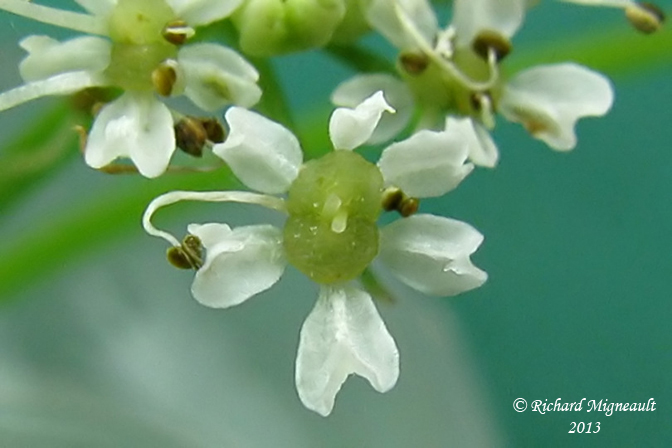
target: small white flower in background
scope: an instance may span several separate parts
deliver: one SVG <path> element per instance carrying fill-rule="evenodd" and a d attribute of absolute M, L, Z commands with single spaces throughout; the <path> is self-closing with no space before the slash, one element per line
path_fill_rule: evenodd
<path fill-rule="evenodd" d="M 303 163 L 302 151 L 296 138 L 289 130 L 251 111 L 234 107 L 225 114 L 231 132 L 225 142 L 214 147 L 214 152 L 227 162 L 237 177 L 250 188 L 266 194 L 233 191 L 211 192 L 174 192 L 155 198 L 145 213 L 143 221 L 147 233 L 167 239 L 173 246 L 170 252 L 179 265 L 198 269 L 191 289 L 195 299 L 206 306 L 224 308 L 236 305 L 269 288 L 279 280 L 288 262 L 321 285 L 317 303 L 302 327 L 296 363 L 296 388 L 305 406 L 325 416 L 331 412 L 336 395 L 346 378 L 353 373 L 365 377 L 377 391 L 384 392 L 395 386 L 399 372 L 398 351 L 369 294 L 356 285 L 358 277 L 376 258 L 408 285 L 427 294 L 442 296 L 453 295 L 478 287 L 486 280 L 486 273 L 475 267 L 469 259 L 484 237 L 469 224 L 424 213 L 400 219 L 379 230 L 376 222 L 382 210 L 385 186 L 401 187 L 407 194 L 419 197 L 438 196 L 454 188 L 473 168 L 466 163 L 467 149 L 460 133 L 424 131 L 385 149 L 377 166 L 351 151 L 369 141 L 383 113 L 393 112 L 379 91 L 352 109 L 335 109 L 329 124 L 329 133 L 335 150 L 318 159 Z M 152 226 L 151 217 L 159 208 L 183 200 L 253 202 L 288 214 L 283 231 L 271 225 L 246 226 L 232 229 L 227 224 L 213 223 L 187 226 L 189 234 L 181 244 L 175 237 Z M 272 195 L 287 193 L 287 199 Z"/>
<path fill-rule="evenodd" d="M 382 141 L 396 134 L 408 124 L 416 102 L 422 111 L 418 128 L 457 127 L 468 137 L 470 161 L 481 166 L 494 167 L 499 159 L 498 149 L 487 131 L 495 126 L 494 113 L 499 112 L 510 120 L 521 122 L 535 138 L 539 138 L 555 150 L 570 150 L 577 144 L 573 126 L 580 117 L 605 115 L 614 100 L 611 84 L 604 76 L 573 63 L 543 65 L 523 71 L 506 83 L 500 75 L 498 62 L 511 49 L 509 40 L 521 25 L 530 2 L 526 0 L 458 0 L 454 2 L 452 23 L 445 29 L 440 29 L 430 3 L 424 0 L 397 0 L 392 5 L 386 0 L 373 0 L 367 14 L 372 26 L 400 49 L 399 65 L 404 81 L 387 74 L 358 75 L 340 85 L 332 94 L 332 101 L 338 106 L 351 106 L 381 88 L 399 113 L 395 118 L 388 118 L 382 123 L 378 135 Z"/>
<path fill-rule="evenodd" d="M 85 150 L 85 162 L 95 168 L 101 168 L 119 157 L 130 157 L 144 177 L 156 177 L 164 172 L 176 147 L 171 110 L 156 97 L 157 93 L 163 96 L 184 95 L 203 110 L 213 111 L 231 103 L 246 107 L 252 106 L 260 99 L 261 91 L 257 84 L 258 74 L 254 67 L 233 50 L 217 44 L 205 43 L 182 45 L 195 31 L 191 28 L 226 18 L 243 0 L 199 1 L 195 0 L 76 0 L 89 14 L 78 13 L 51 8 L 21 0 L 0 0 L 0 8 L 36 20 L 95 35 L 79 37 L 60 42 L 46 36 L 28 36 L 20 44 L 29 53 L 19 66 L 25 85 L 0 94 L 0 111 L 43 96 L 70 94 L 86 88 L 104 86 L 121 88 L 124 92 L 119 98 L 102 108 L 91 129 Z"/>

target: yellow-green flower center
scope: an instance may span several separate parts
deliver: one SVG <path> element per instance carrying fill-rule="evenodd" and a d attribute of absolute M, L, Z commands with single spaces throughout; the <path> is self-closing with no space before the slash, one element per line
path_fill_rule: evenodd
<path fill-rule="evenodd" d="M 307 162 L 290 188 L 287 202 L 289 217 L 284 229 L 284 245 L 289 262 L 316 282 L 326 284 L 350 280 L 360 275 L 378 253 L 378 230 L 376 222 L 381 210 L 383 179 L 379 169 L 352 151 L 337 150 L 319 159 Z"/>
<path fill-rule="evenodd" d="M 109 19 L 109 35 L 113 42 L 110 65 L 105 73 L 115 85 L 127 90 L 153 90 L 152 73 L 164 60 L 176 58 L 177 53 L 177 47 L 171 44 L 163 38 L 162 32 L 166 24 L 176 18 L 173 11 L 164 0 L 119 0 Z"/>

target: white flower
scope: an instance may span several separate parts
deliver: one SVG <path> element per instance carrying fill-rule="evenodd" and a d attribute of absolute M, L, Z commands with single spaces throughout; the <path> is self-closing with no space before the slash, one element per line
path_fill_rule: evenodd
<path fill-rule="evenodd" d="M 76 0 L 90 14 L 84 14 L 50 8 L 20 0 L 0 0 L 0 8 L 44 22 L 96 35 L 79 37 L 62 42 L 43 36 L 28 36 L 20 44 L 29 53 L 20 65 L 20 72 L 25 82 L 22 86 L 0 94 L 0 111 L 43 96 L 70 94 L 89 87 L 108 86 L 121 88 L 124 92 L 119 98 L 102 108 L 92 127 L 85 150 L 85 161 L 92 167 L 101 168 L 119 157 L 130 157 L 144 176 L 155 177 L 164 172 L 175 149 L 173 118 L 169 108 L 156 98 L 155 92 L 165 96 L 183 94 L 202 109 L 213 111 L 231 103 L 246 107 L 254 105 L 262 94 L 257 84 L 258 72 L 234 50 L 216 44 L 204 43 L 181 46 L 183 42 L 194 33 L 193 28 L 228 16 L 243 0 L 206 1 L 202 0 Z"/>
<path fill-rule="evenodd" d="M 340 85 L 331 96 L 336 105 L 351 106 L 380 88 L 399 112 L 397 119 L 383 122 L 378 133 L 383 138 L 395 135 L 410 121 L 415 101 L 423 111 L 418 128 L 447 127 L 463 134 L 469 148 L 469 158 L 474 164 L 494 168 L 499 158 L 497 147 L 487 131 L 495 126 L 494 112 L 499 111 L 508 119 L 522 123 L 534 137 L 541 139 L 556 150 L 569 150 L 577 144 L 573 126 L 580 117 L 604 115 L 614 102 L 610 82 L 604 76 L 572 63 L 540 66 L 524 71 L 505 83 L 499 75 L 498 60 L 509 48 L 509 40 L 521 25 L 530 2 L 526 0 L 455 0 L 452 23 L 444 30 L 440 29 L 430 3 L 424 0 L 396 0 L 391 8 L 387 0 L 373 0 L 367 14 L 371 24 L 401 50 L 400 63 L 405 82 L 385 74 L 359 75 Z M 454 118 L 449 115 L 457 115 L 465 118 Z"/>
<path fill-rule="evenodd" d="M 334 150 L 322 158 L 302 164 L 302 153 L 297 139 L 285 128 L 251 111 L 234 107 L 225 114 L 231 133 L 224 143 L 215 146 L 214 151 L 227 162 L 238 178 L 252 189 L 271 194 L 289 193 L 287 199 L 249 192 L 173 192 L 155 199 L 148 208 L 143 219 L 146 232 L 166 239 L 198 268 L 192 287 L 194 298 L 206 306 L 224 308 L 236 305 L 269 288 L 280 278 L 288 261 L 321 285 L 318 301 L 302 327 L 296 363 L 296 388 L 305 406 L 325 416 L 331 412 L 336 395 L 346 378 L 353 373 L 365 377 L 377 391 L 384 392 L 394 387 L 399 373 L 398 351 L 369 294 L 355 285 L 358 276 L 376 258 L 407 284 L 424 293 L 441 296 L 452 295 L 478 287 L 486 280 L 487 275 L 472 264 L 469 257 L 482 242 L 482 235 L 466 223 L 422 213 L 398 220 L 378 231 L 376 222 L 380 212 L 384 184 L 401 187 L 409 194 L 421 197 L 439 195 L 455 187 L 473 167 L 465 162 L 468 148 L 448 131 L 437 132 L 425 131 L 385 149 L 377 167 L 351 151 L 369 140 L 383 113 L 393 111 L 379 91 L 353 109 L 339 108 L 332 115 L 329 128 Z M 214 223 L 188 226 L 190 238 L 197 237 L 206 252 L 205 259 L 188 243 L 179 243 L 175 237 L 152 226 L 150 221 L 157 208 L 182 200 L 227 201 L 254 203 L 288 213 L 283 231 L 268 224 L 231 229 L 227 224 Z"/>

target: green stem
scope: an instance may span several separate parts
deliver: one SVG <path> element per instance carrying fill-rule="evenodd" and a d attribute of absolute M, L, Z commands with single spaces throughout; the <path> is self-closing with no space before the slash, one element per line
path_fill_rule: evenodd
<path fill-rule="evenodd" d="M 366 73 L 376 73 L 380 72 L 387 73 L 397 73 L 393 63 L 377 54 L 359 45 L 352 44 L 350 45 L 330 45 L 325 48 L 326 53 L 342 63 L 356 71 Z"/>

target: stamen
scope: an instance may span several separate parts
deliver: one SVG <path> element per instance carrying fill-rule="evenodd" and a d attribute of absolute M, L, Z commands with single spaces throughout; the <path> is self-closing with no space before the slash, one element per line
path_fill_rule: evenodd
<path fill-rule="evenodd" d="M 144 230 L 150 235 L 162 238 L 169 242 L 173 246 L 177 247 L 181 246 L 180 242 L 170 233 L 157 229 L 151 222 L 152 216 L 161 208 L 182 201 L 223 202 L 231 202 L 253 204 L 260 205 L 268 208 L 286 213 L 286 208 L 284 200 L 276 197 L 249 192 L 235 191 L 193 192 L 195 191 L 174 191 L 162 195 L 156 198 L 149 204 L 142 217 L 142 222 Z"/>
<path fill-rule="evenodd" d="M 173 60 L 165 60 L 157 68 L 152 71 L 151 77 L 154 88 L 157 93 L 163 96 L 170 96 L 173 90 L 173 88 L 177 80 L 177 71 L 176 73 L 177 62 Z"/>
<path fill-rule="evenodd" d="M 108 36 L 108 29 L 107 22 L 102 18 L 86 14 L 63 10 L 32 3 L 25 0 L 0 0 L 0 8 L 11 13 L 44 23 L 86 33 L 104 36 Z"/>
<path fill-rule="evenodd" d="M 399 62 L 404 71 L 411 75 L 416 76 L 420 75 L 425 71 L 429 64 L 429 58 L 425 54 L 411 53 L 401 53 L 399 57 Z"/>
<path fill-rule="evenodd" d="M 643 2 L 639 4 L 633 4 L 625 8 L 625 14 L 630 23 L 639 31 L 645 34 L 650 34 L 656 32 L 661 28 L 665 18 L 664 12 L 657 5 L 647 2 Z"/>
<path fill-rule="evenodd" d="M 402 190 L 396 187 L 389 187 L 383 192 L 382 201 L 382 206 L 385 211 L 396 211 L 403 217 L 408 217 L 416 213 L 419 207 L 419 199 L 417 198 L 407 196 Z"/>
<path fill-rule="evenodd" d="M 490 51 L 494 51 L 496 61 L 500 61 L 511 52 L 512 46 L 509 40 L 497 32 L 489 30 L 483 30 L 475 38 L 472 44 L 473 51 L 487 61 L 490 56 Z"/>
<path fill-rule="evenodd" d="M 176 145 L 186 153 L 195 157 L 202 157 L 203 153 L 203 148 L 208 137 L 203 125 L 199 120 L 192 117 L 184 117 L 175 124 L 174 129 L 176 140 Z"/>
<path fill-rule="evenodd" d="M 497 65 L 496 56 L 493 52 L 489 52 L 488 63 L 490 71 L 488 79 L 483 82 L 474 81 L 464 74 L 457 66 L 447 59 L 429 44 L 422 35 L 413 22 L 406 14 L 398 3 L 394 2 L 395 11 L 402 25 L 405 29 L 413 38 L 415 42 L 428 57 L 430 59 L 446 71 L 458 82 L 468 89 L 477 91 L 490 89 L 499 79 L 499 73 Z"/>
<path fill-rule="evenodd" d="M 183 20 L 176 20 L 171 22 L 170 22 L 163 28 L 162 33 L 163 38 L 170 43 L 177 46 L 183 45 L 187 40 L 195 35 L 195 30 L 187 25 Z"/>

